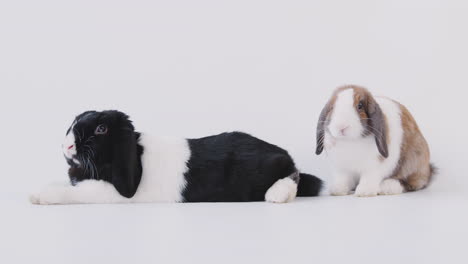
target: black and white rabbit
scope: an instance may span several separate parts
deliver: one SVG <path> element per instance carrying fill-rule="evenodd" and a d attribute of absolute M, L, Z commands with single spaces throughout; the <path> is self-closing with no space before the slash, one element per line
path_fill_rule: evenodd
<path fill-rule="evenodd" d="M 291 202 L 297 196 L 318 196 L 323 182 L 315 176 L 299 173 L 292 159 L 285 150 L 243 133 L 235 132 L 197 139 L 174 139 L 153 137 L 135 132 L 134 127 L 126 114 L 118 111 L 88 111 L 76 117 L 66 134 L 63 151 L 69 166 L 69 183 L 61 185 L 51 185 L 29 199 L 35 204 L 50 204 L 156 202 L 232 202 L 265 201 L 277 203 Z"/>

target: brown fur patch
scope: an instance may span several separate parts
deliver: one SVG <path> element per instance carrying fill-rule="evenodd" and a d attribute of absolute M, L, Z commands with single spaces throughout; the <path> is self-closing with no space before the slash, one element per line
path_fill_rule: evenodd
<path fill-rule="evenodd" d="M 354 91 L 354 107 L 356 110 L 360 118 L 361 122 L 361 124 L 365 127 L 367 127 L 369 117 L 366 110 L 368 108 L 369 100 L 372 96 L 368 90 L 366 88 L 357 86 L 352 86 Z M 362 104 L 362 108 L 358 109 L 358 104 Z M 370 134 L 370 132 L 366 131 L 366 135 Z"/>
<path fill-rule="evenodd" d="M 379 158 L 383 161 L 388 155 L 388 149 L 387 147 L 390 141 L 389 137 L 387 121 L 385 116 L 381 110 L 380 107 L 370 92 L 365 88 L 361 86 L 353 85 L 343 86 L 343 88 L 353 89 L 353 93 L 354 97 L 353 100 L 354 108 L 357 112 L 360 119 L 362 125 L 365 129 L 364 136 L 372 134 L 376 137 L 376 143 L 380 153 L 383 154 Z M 361 104 L 361 108 L 357 107 Z"/>
<path fill-rule="evenodd" d="M 425 188 L 429 183 L 434 172 L 434 170 L 430 162 L 430 151 L 428 145 L 419 128 L 415 120 L 406 107 L 396 102 L 400 106 L 401 112 L 401 119 L 403 130 L 403 140 L 401 148 L 400 160 L 396 169 L 393 174 L 392 178 L 400 180 L 406 191 L 416 191 Z"/>
<path fill-rule="evenodd" d="M 354 108 L 357 112 L 359 116 L 364 127 L 367 127 L 369 123 L 369 117 L 368 113 L 369 109 L 373 104 L 377 104 L 374 99 L 371 93 L 364 87 L 356 85 L 346 85 L 340 87 L 336 89 L 331 99 L 333 103 L 336 101 L 338 94 L 348 89 L 353 89 L 354 103 L 353 101 Z M 359 103 L 362 103 L 363 107 L 360 111 L 358 108 Z M 366 130 L 366 135 L 370 135 L 370 131 Z"/>

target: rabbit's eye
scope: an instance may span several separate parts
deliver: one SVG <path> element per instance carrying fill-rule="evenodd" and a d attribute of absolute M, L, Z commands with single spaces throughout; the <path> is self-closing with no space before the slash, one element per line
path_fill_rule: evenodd
<path fill-rule="evenodd" d="M 358 111 L 359 110 L 361 110 L 365 107 L 364 106 L 362 102 L 359 102 L 357 106 Z"/>
<path fill-rule="evenodd" d="M 103 135 L 107 134 L 107 132 L 108 130 L 106 125 L 102 124 L 100 125 L 98 125 L 95 130 L 95 134 L 98 135 Z"/>

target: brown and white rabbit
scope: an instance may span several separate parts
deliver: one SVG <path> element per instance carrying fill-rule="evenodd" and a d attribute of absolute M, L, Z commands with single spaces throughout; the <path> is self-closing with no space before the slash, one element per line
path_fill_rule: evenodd
<path fill-rule="evenodd" d="M 395 101 L 384 97 L 375 97 L 365 88 L 353 85 L 349 85 L 337 88 L 321 113 L 317 128 L 317 142 L 316 155 L 321 154 L 324 149 L 331 160 L 333 165 L 332 181 L 329 192 L 333 195 L 349 195 L 355 188 L 355 195 L 362 197 L 381 195 L 399 194 L 405 191 L 415 191 L 425 188 L 429 183 L 434 173 L 435 169 L 430 162 L 430 152 L 427 142 L 420 131 L 416 122 L 405 106 Z"/>

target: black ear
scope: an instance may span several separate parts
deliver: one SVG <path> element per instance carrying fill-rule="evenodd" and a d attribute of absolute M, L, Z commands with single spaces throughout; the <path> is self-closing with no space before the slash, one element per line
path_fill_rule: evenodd
<path fill-rule="evenodd" d="M 123 128 L 115 140 L 115 143 L 113 147 L 112 174 L 112 183 L 119 193 L 123 196 L 129 198 L 133 197 L 136 192 L 140 182 L 142 173 L 142 169 L 140 155 L 138 148 L 137 136 L 132 128 Z"/>
<path fill-rule="evenodd" d="M 387 133 L 387 126 L 386 119 L 380 107 L 376 101 L 372 97 L 368 103 L 368 115 L 370 119 L 368 124 L 370 128 L 369 131 L 374 134 L 377 147 L 380 153 L 384 158 L 388 158 Z"/>
<path fill-rule="evenodd" d="M 331 110 L 331 102 L 328 102 L 325 106 L 321 112 L 317 126 L 316 139 L 316 154 L 319 155 L 322 153 L 324 147 L 323 144 L 325 133 L 325 129 L 327 121 L 327 117 L 329 113 Z"/>

